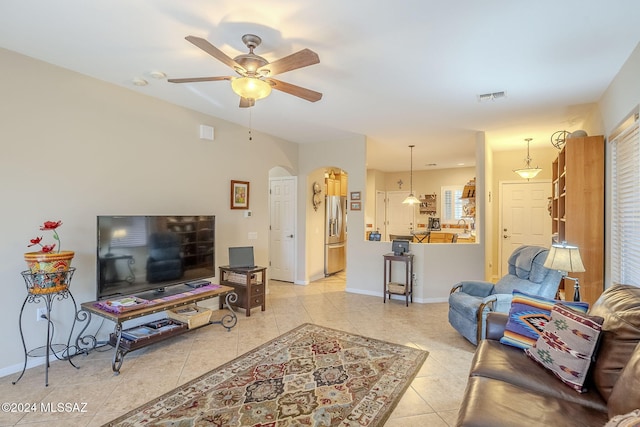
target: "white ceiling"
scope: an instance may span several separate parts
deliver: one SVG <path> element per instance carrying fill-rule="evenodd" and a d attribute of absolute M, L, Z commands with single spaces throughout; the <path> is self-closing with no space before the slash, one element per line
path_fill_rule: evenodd
<path fill-rule="evenodd" d="M 454 167 L 458 164 L 474 165 L 475 132 L 484 131 L 495 149 L 525 149 L 524 138 L 532 137 L 531 150 L 535 159 L 535 148 L 550 145 L 550 135 L 557 130 L 579 130 L 593 105 L 597 101 L 640 40 L 640 3 L 636 0 L 521 0 L 376 0 L 89 0 L 1 0 L 0 5 L 0 46 L 56 65 L 248 127 L 251 113 L 252 128 L 298 143 L 312 143 L 347 138 L 356 133 L 368 136 L 368 167 L 388 171 L 408 170 L 409 145 L 415 143 L 413 169 L 424 169 L 427 163 L 437 163 L 438 167 Z M 152 71 L 161 71 L 171 78 L 233 75 L 232 70 L 183 39 L 188 35 L 201 36 L 232 57 L 247 51 L 240 38 L 245 33 L 258 34 L 264 41 L 254 52 L 272 61 L 308 47 L 319 54 L 320 64 L 278 75 L 278 79 L 324 93 L 323 99 L 313 104 L 276 90 L 251 109 L 238 109 L 238 99 L 226 81 L 175 85 L 149 76 Z M 481 103 L 478 94 L 505 91 L 507 98 Z M 144 88 L 132 85 L 135 77 L 150 81 Z"/>

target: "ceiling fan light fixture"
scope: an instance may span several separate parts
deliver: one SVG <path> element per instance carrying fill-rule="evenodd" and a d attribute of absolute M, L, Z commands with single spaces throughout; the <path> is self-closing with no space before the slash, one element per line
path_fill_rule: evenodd
<path fill-rule="evenodd" d="M 243 98 L 258 100 L 266 97 L 270 94 L 272 89 L 270 84 L 258 78 L 252 77 L 240 77 L 232 80 L 231 85 L 234 92 Z"/>

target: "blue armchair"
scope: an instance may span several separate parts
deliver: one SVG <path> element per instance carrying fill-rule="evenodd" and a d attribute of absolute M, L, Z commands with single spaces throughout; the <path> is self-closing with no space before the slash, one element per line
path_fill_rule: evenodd
<path fill-rule="evenodd" d="M 481 281 L 464 281 L 457 284 L 452 288 L 449 298 L 449 310 L 448 315 L 449 323 L 462 335 L 472 343 L 477 345 L 485 336 L 487 314 L 491 311 L 508 313 L 512 297 L 512 291 L 516 290 L 548 298 L 554 298 L 557 293 L 561 278 L 561 273 L 555 270 L 546 269 L 543 265 L 548 253 L 548 249 L 536 246 L 521 246 L 514 251 L 508 261 L 508 274 L 500 279 L 495 285 L 489 282 Z"/>

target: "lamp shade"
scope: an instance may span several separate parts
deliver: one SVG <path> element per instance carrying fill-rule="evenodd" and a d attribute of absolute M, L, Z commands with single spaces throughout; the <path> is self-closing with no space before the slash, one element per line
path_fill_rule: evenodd
<path fill-rule="evenodd" d="M 547 268 L 564 272 L 584 272 L 585 268 L 582 261 L 578 247 L 569 245 L 565 243 L 558 245 L 552 245 L 549 250 L 549 253 L 543 266 Z"/>
<path fill-rule="evenodd" d="M 270 94 L 272 89 L 270 84 L 258 78 L 252 77 L 240 77 L 232 80 L 231 85 L 234 92 L 243 98 L 256 100 L 264 98 Z"/>
<path fill-rule="evenodd" d="M 402 203 L 412 205 L 421 203 L 420 202 L 420 201 L 417 197 L 412 194 L 414 193 L 410 193 L 403 201 Z"/>
<path fill-rule="evenodd" d="M 540 168 L 535 168 L 527 167 L 529 168 L 525 168 L 514 170 L 514 172 L 524 179 L 531 179 L 535 177 L 538 173 L 542 171 L 542 169 Z"/>

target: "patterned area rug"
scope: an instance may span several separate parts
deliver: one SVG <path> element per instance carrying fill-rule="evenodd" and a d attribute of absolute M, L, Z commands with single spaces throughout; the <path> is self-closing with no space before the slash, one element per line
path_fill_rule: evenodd
<path fill-rule="evenodd" d="M 282 427 L 301 426 L 376 426 L 383 425 L 427 357 L 428 352 L 311 324 L 304 324 L 257 348 L 151 401 L 105 425 L 107 426 L 226 426 Z"/>

